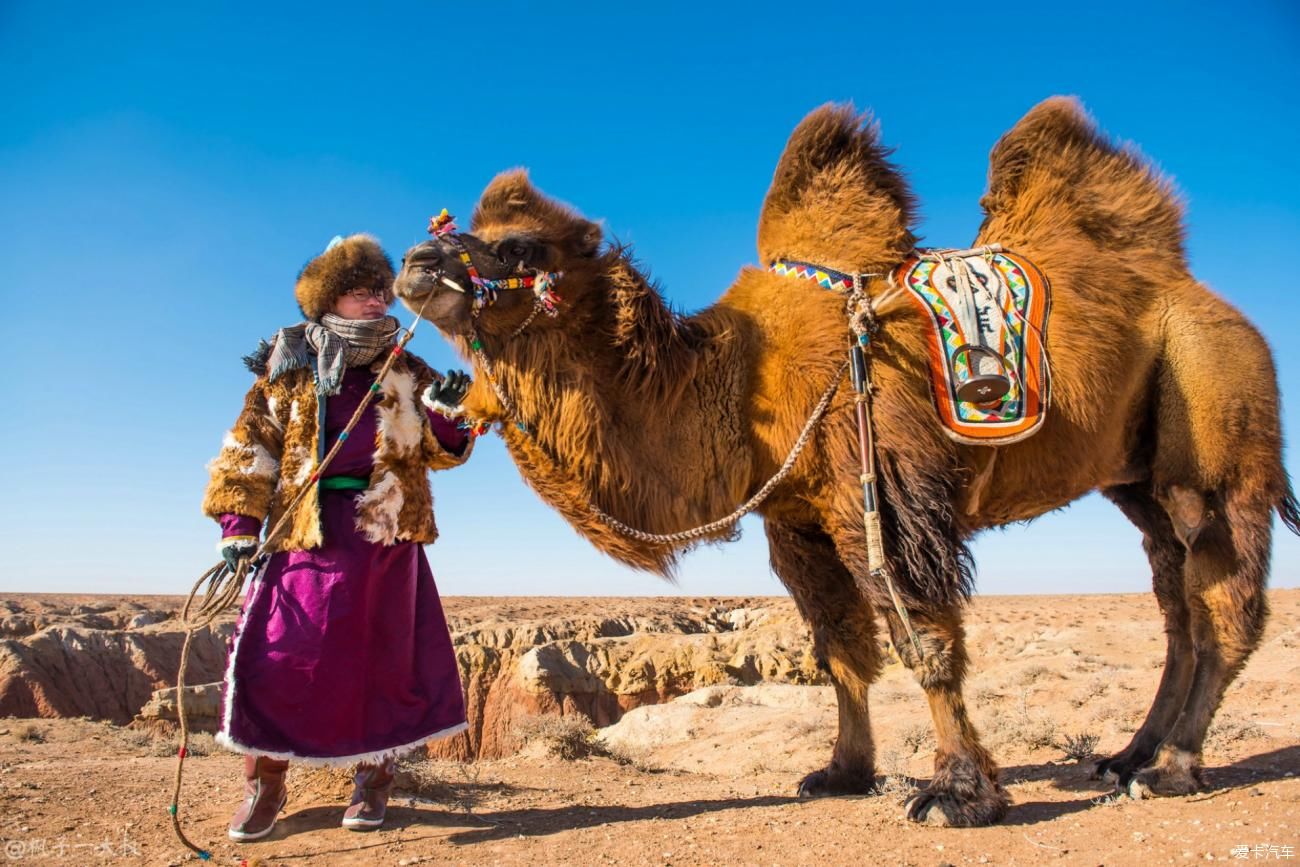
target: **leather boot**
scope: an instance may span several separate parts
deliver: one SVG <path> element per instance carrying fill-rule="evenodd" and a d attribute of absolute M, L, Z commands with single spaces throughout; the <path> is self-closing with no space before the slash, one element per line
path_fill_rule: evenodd
<path fill-rule="evenodd" d="M 359 764 L 354 780 L 355 787 L 350 805 L 343 815 L 342 826 L 351 830 L 362 831 L 374 830 L 380 827 L 384 820 L 387 802 L 394 782 L 395 762 L 390 758 L 381 764 Z"/>
<path fill-rule="evenodd" d="M 287 800 L 287 793 L 284 781 L 289 762 L 262 756 L 244 755 L 245 798 L 229 824 L 228 835 L 231 840 L 245 842 L 260 839 L 270 834 Z"/>

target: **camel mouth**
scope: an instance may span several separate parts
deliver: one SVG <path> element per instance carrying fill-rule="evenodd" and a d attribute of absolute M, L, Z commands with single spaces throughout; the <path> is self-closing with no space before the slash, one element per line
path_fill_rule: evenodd
<path fill-rule="evenodd" d="M 465 287 L 447 275 L 437 257 L 427 257 L 422 261 L 418 258 L 407 259 L 395 282 L 394 288 L 397 295 L 409 300 L 419 298 L 445 290 L 461 294 L 467 294 Z"/>

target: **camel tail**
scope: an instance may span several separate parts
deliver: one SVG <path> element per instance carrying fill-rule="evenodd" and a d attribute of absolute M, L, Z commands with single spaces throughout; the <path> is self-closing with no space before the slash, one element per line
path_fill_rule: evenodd
<path fill-rule="evenodd" d="M 1288 477 L 1286 493 L 1278 507 L 1279 516 L 1285 525 L 1296 535 L 1300 535 L 1300 504 L 1297 500 Z"/>
<path fill-rule="evenodd" d="M 1052 97 L 1035 106 L 995 144 L 990 157 L 989 188 L 981 203 L 986 213 L 986 226 L 996 221 L 1001 229 L 1014 229 L 1014 234 L 1057 233 L 1068 225 L 1100 248 L 1108 250 L 1143 249 L 1165 251 L 1185 264 L 1183 206 L 1175 187 L 1134 146 L 1117 144 L 1102 133 L 1075 97 Z"/>

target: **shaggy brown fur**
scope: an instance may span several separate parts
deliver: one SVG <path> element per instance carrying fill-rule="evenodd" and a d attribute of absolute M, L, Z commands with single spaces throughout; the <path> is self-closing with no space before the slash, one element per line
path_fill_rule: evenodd
<path fill-rule="evenodd" d="M 305 484 L 312 486 L 293 515 L 288 530 L 272 544 L 271 550 L 304 550 L 322 545 L 318 486 L 309 480 L 323 454 L 319 433 L 319 406 L 312 372 L 306 368 L 290 371 L 273 382 L 260 375 L 246 396 L 245 406 L 232 430 L 224 438 L 222 450 L 209 465 L 210 481 L 203 499 L 203 512 L 214 519 L 229 513 L 264 519 L 273 527 Z M 468 460 L 472 442 L 458 456 L 444 449 L 433 432 L 419 396 L 434 379 L 433 371 L 419 358 L 406 353 L 396 361 L 384 381 L 375 404 L 379 418 L 374 464 L 369 487 L 357 500 L 357 527 L 369 541 L 385 544 L 401 541 L 434 542 L 438 536 L 427 470 L 449 468 Z M 387 358 L 383 355 L 370 366 L 377 373 Z"/>
<path fill-rule="evenodd" d="M 311 260 L 299 274 L 295 288 L 295 297 L 305 317 L 314 321 L 330 310 L 340 295 L 353 288 L 388 289 L 394 278 L 392 262 L 374 237 L 364 234 L 355 234 Z"/>
<path fill-rule="evenodd" d="M 961 612 L 970 587 L 966 539 L 980 529 L 1038 516 L 1101 488 L 1145 533 L 1160 601 L 1169 622 L 1171 662 L 1146 725 L 1107 769 L 1143 792 L 1174 792 L 1194 784 L 1200 744 L 1223 691 L 1257 640 L 1263 620 L 1271 512 L 1296 516 L 1281 462 L 1277 387 L 1267 346 L 1242 316 L 1188 275 L 1181 243 L 1181 212 L 1169 185 L 1133 151 L 1113 147 L 1071 100 L 1051 99 L 1032 110 L 993 151 L 985 222 L 976 243 L 1001 243 L 1035 261 L 1054 283 L 1050 328 L 1055 403 L 1036 437 L 1000 448 L 957 445 L 942 432 L 928 393 L 923 322 L 906 303 L 883 303 L 871 356 L 887 554 L 924 652 L 918 657 L 880 582 L 867 569 L 851 395 L 842 388 L 797 469 L 763 506 L 774 567 L 812 627 L 816 653 L 837 687 L 841 729 L 830 764 L 801 783 L 804 795 L 867 791 L 874 775 L 866 691 L 879 666 L 873 646 L 874 613 L 883 613 L 897 648 L 927 694 L 938 738 L 935 777 L 908 805 L 913 820 L 963 825 L 993 822 L 1007 809 L 995 766 L 970 722 L 960 693 L 967 663 Z M 746 268 L 716 305 L 686 320 L 673 314 L 621 248 L 597 252 L 594 224 L 536 191 L 522 172 L 510 172 L 488 186 L 466 239 L 486 277 L 501 276 L 520 265 L 561 270 L 562 314 L 508 340 L 532 306 L 526 293 L 507 294 L 478 320 L 486 351 L 536 438 L 505 425 L 506 442 L 528 482 L 598 548 L 636 567 L 666 570 L 679 552 L 625 539 L 591 516 L 589 500 L 633 526 L 656 532 L 678 531 L 727 514 L 775 471 L 846 353 L 844 300 L 809 283 Z M 788 257 L 847 271 L 886 272 L 912 248 L 913 199 L 871 125 L 844 106 L 815 110 L 792 135 L 765 203 L 758 232 L 761 259 Z M 450 250 L 430 241 L 411 250 L 396 289 L 413 310 L 433 294 L 430 318 L 464 351 L 471 324 L 467 297 L 444 289 L 440 278 L 466 279 Z M 467 402 L 473 413 L 495 420 L 504 416 L 481 372 Z M 1226 385 L 1211 360 L 1230 354 L 1250 373 Z M 877 298 L 888 288 L 878 279 L 868 289 Z"/>

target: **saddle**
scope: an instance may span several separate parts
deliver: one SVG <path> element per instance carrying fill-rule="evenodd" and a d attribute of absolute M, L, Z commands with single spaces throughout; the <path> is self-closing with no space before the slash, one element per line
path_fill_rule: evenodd
<path fill-rule="evenodd" d="M 947 435 L 960 442 L 982 445 L 1002 445 L 1030 437 L 1043 424 L 1050 401 L 1050 375 L 1046 344 L 1046 325 L 1050 307 L 1050 282 L 1032 262 L 995 244 L 974 249 L 917 251 L 893 272 L 892 279 L 916 305 L 932 327 L 926 331 L 932 396 Z"/>

